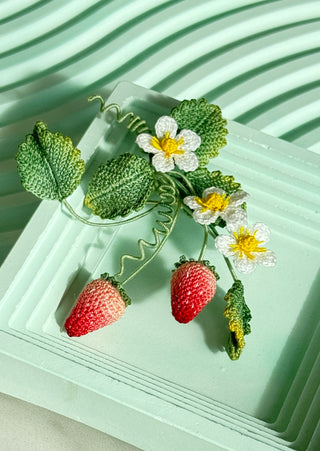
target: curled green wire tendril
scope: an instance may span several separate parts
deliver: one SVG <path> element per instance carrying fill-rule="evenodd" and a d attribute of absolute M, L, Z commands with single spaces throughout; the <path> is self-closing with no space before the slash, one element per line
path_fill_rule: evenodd
<path fill-rule="evenodd" d="M 129 112 L 123 115 L 122 115 L 120 107 L 118 104 L 114 103 L 106 105 L 104 99 L 99 95 L 93 95 L 88 98 L 89 102 L 96 100 L 100 100 L 100 113 L 104 113 L 112 109 L 116 109 L 116 119 L 118 123 L 123 123 L 126 119 L 130 118 L 126 126 L 129 130 L 138 134 L 145 132 L 149 132 L 152 130 L 146 125 L 146 121 L 137 116 L 133 112 Z"/>
<path fill-rule="evenodd" d="M 125 262 L 128 260 L 140 262 L 144 262 L 139 267 L 124 280 L 120 283 L 123 285 L 133 278 L 135 276 L 149 263 L 155 258 L 162 248 L 173 230 L 180 208 L 180 202 L 177 190 L 170 178 L 166 176 L 162 176 L 163 183 L 160 184 L 158 189 L 161 200 L 158 205 L 162 207 L 158 209 L 158 214 L 164 218 L 156 220 L 157 226 L 153 227 L 152 231 L 154 238 L 154 242 L 150 242 L 143 239 L 139 239 L 138 242 L 139 253 L 136 257 L 128 254 L 122 255 L 120 261 L 120 270 L 114 277 L 118 279 L 124 274 L 125 268 Z M 146 257 L 146 249 L 155 249 L 150 257 Z"/>

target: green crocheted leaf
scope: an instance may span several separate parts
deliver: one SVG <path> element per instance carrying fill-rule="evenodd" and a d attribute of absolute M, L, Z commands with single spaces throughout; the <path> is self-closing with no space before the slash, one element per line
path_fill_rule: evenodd
<path fill-rule="evenodd" d="M 104 219 L 113 219 L 118 216 L 125 216 L 142 208 L 145 204 L 150 194 L 154 188 L 154 172 L 151 166 L 145 158 L 129 153 L 121 154 L 117 159 L 112 159 L 98 168 L 89 185 L 87 193 L 85 197 L 85 204 L 97 215 Z"/>
<path fill-rule="evenodd" d="M 229 327 L 230 333 L 227 346 L 227 350 L 229 357 L 233 360 L 237 360 L 240 356 L 245 344 L 244 336 L 251 332 L 250 324 L 249 323 L 252 317 L 250 310 L 245 301 L 244 296 L 244 288 L 241 281 L 237 279 L 225 296 L 225 300 L 227 303 L 224 313 L 225 317 L 229 319 Z"/>
<path fill-rule="evenodd" d="M 241 189 L 240 183 L 235 182 L 233 176 L 227 175 L 223 175 L 219 170 L 211 172 L 206 168 L 198 168 L 197 170 L 188 173 L 187 176 L 196 191 L 197 195 L 201 197 L 204 190 L 213 186 L 222 189 L 229 195 Z"/>
<path fill-rule="evenodd" d="M 18 171 L 24 188 L 38 197 L 42 199 L 55 199 L 62 200 L 69 196 L 77 187 L 85 170 L 85 166 L 84 162 L 81 158 L 80 151 L 74 147 L 70 138 L 63 136 L 60 132 L 51 133 L 44 122 L 37 121 L 32 134 L 27 135 L 25 141 L 19 145 L 19 150 L 16 156 L 16 160 L 18 165 Z"/>
<path fill-rule="evenodd" d="M 229 131 L 225 128 L 227 121 L 222 117 L 221 110 L 218 106 L 208 103 L 206 99 L 203 98 L 198 100 L 184 100 L 179 106 L 174 108 L 171 112 L 171 116 L 176 120 L 180 129 L 189 129 L 198 134 L 201 138 L 201 145 L 195 152 L 198 158 L 200 167 L 206 166 L 211 158 L 216 157 L 219 153 L 220 148 L 226 145 L 227 142 L 225 137 Z"/>

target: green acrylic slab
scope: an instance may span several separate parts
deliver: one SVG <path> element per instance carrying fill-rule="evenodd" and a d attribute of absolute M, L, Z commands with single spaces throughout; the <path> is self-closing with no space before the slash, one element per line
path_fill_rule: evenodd
<path fill-rule="evenodd" d="M 319 444 L 320 390 L 320 329 L 319 325 L 320 259 L 320 156 L 229 120 L 228 144 L 209 167 L 234 176 L 251 195 L 248 205 L 250 222 L 265 222 L 272 230 L 271 248 L 278 254 L 277 267 L 259 269 L 251 276 L 243 277 L 247 302 L 253 314 L 252 330 L 241 358 L 233 363 L 224 351 L 227 334 L 223 295 L 233 283 L 222 259 L 211 246 L 206 256 L 216 267 L 222 278 L 216 297 L 190 325 L 180 325 L 171 317 L 169 285 L 172 266 L 181 254 L 196 256 L 202 239 L 195 223 L 182 215 L 172 236 L 156 259 L 127 286 L 134 301 L 118 323 L 78 339 L 70 339 L 63 329 L 63 323 L 84 284 L 104 271 L 114 273 L 118 268 L 118 256 L 135 249 L 137 238 L 150 238 L 151 219 L 147 218 L 119 228 L 101 230 L 79 223 L 57 202 L 42 201 L 1 268 L 0 339 L 1 372 L 0 390 L 85 423 L 146 450 L 290 450 L 316 450 Z M 97 115 L 78 145 L 90 170 L 111 156 L 134 149 L 134 135 L 110 113 Z M 123 111 L 133 111 L 153 126 L 159 116 L 168 113 L 177 101 L 129 83 L 119 83 L 107 101 L 119 103 Z M 77 212 L 81 210 L 85 183 L 68 199 Z"/>

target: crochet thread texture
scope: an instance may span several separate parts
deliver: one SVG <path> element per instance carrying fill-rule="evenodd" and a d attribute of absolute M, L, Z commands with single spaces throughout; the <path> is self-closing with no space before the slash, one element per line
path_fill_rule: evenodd
<path fill-rule="evenodd" d="M 85 197 L 85 203 L 94 213 L 102 218 L 112 219 L 118 216 L 125 216 L 142 208 L 145 204 L 150 194 L 154 188 L 154 172 L 147 160 L 134 154 L 125 153 L 121 155 L 116 159 L 109 160 L 106 164 L 100 165 L 89 184 L 88 191 Z"/>
<path fill-rule="evenodd" d="M 171 112 L 171 116 L 176 120 L 180 129 L 189 129 L 193 131 L 201 137 L 201 144 L 195 152 L 198 158 L 199 163 L 199 167 L 207 165 L 210 159 L 217 156 L 219 153 L 219 149 L 227 144 L 225 137 L 229 131 L 225 127 L 227 122 L 222 116 L 221 109 L 217 105 L 209 104 L 206 99 L 203 98 L 198 100 L 184 100 L 179 106 L 174 108 Z"/>
<path fill-rule="evenodd" d="M 19 145 L 19 151 L 16 156 L 16 160 L 18 165 L 18 171 L 23 185 L 26 190 L 31 192 L 38 197 L 42 199 L 62 200 L 69 196 L 78 186 L 85 170 L 85 166 L 84 162 L 80 157 L 80 151 L 74 147 L 70 138 L 63 136 L 60 132 L 51 133 L 44 122 L 38 121 L 34 127 L 33 133 L 26 136 L 25 142 Z"/>
<path fill-rule="evenodd" d="M 233 360 L 238 359 L 245 345 L 244 336 L 251 332 L 251 328 L 249 323 L 252 317 L 249 309 L 245 301 L 244 294 L 244 288 L 241 281 L 237 279 L 225 296 L 225 300 L 227 303 L 224 313 L 225 317 L 229 319 L 229 325 L 230 333 L 227 345 L 227 350 L 229 357 Z"/>
<path fill-rule="evenodd" d="M 206 168 L 200 168 L 192 172 L 188 172 L 188 179 L 192 184 L 198 196 L 202 196 L 204 190 L 210 187 L 214 187 L 219 188 L 224 190 L 228 196 L 235 192 L 240 190 L 241 186 L 239 182 L 235 182 L 234 177 L 230 175 L 224 175 L 218 170 L 211 172 Z"/>
<path fill-rule="evenodd" d="M 193 319 L 212 299 L 216 291 L 216 278 L 213 272 L 208 267 L 197 261 L 188 261 L 179 266 L 174 272 L 171 279 L 171 296 L 172 312 L 176 320 L 181 323 L 186 323 Z"/>

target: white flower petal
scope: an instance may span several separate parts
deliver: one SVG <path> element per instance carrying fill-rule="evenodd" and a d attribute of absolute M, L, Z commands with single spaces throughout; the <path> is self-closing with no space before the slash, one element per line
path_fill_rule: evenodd
<path fill-rule="evenodd" d="M 173 139 L 177 136 L 176 135 L 178 128 L 177 122 L 171 117 L 169 116 L 161 116 L 157 121 L 155 125 L 156 136 L 161 140 L 161 139 L 165 137 L 166 133 L 169 132 L 169 137 Z"/>
<path fill-rule="evenodd" d="M 232 205 L 233 207 L 240 206 L 243 202 L 244 204 L 245 200 L 249 197 L 249 194 L 244 191 L 241 190 L 231 194 L 230 198 L 230 202 L 229 205 Z"/>
<path fill-rule="evenodd" d="M 247 257 L 243 256 L 242 258 L 234 256 L 234 263 L 237 270 L 242 273 L 247 274 L 251 273 L 256 267 L 256 263 L 255 260 L 248 259 Z"/>
<path fill-rule="evenodd" d="M 240 228 L 247 220 L 247 215 L 246 211 L 239 207 L 237 208 L 233 208 L 228 206 L 225 211 L 221 211 L 220 215 L 226 222 L 228 226 L 228 228 L 233 230 L 234 231 L 240 229 Z"/>
<path fill-rule="evenodd" d="M 204 212 L 201 211 L 201 209 L 198 209 L 194 211 L 193 216 L 194 220 L 199 223 L 202 224 L 207 225 L 215 222 L 218 217 L 218 213 L 215 213 L 210 210 L 208 210 Z"/>
<path fill-rule="evenodd" d="M 270 237 L 270 231 L 269 229 L 265 224 L 261 223 L 258 223 L 254 224 L 251 230 L 254 232 L 256 232 L 255 237 L 258 241 L 263 241 L 261 242 L 266 243 L 269 241 Z"/>
<path fill-rule="evenodd" d="M 183 144 L 178 148 L 180 148 L 187 151 L 194 151 L 199 147 L 201 143 L 201 139 L 199 135 L 192 131 L 191 130 L 183 129 L 175 138 L 178 142 L 180 138 L 183 138 Z"/>
<path fill-rule="evenodd" d="M 230 246 L 237 243 L 234 237 L 227 235 L 219 235 L 215 240 L 215 244 L 217 248 L 224 256 L 229 257 L 234 255 L 234 253 L 232 250 Z"/>
<path fill-rule="evenodd" d="M 181 155 L 177 154 L 173 154 L 173 157 L 175 162 L 179 168 L 187 172 L 196 170 L 197 169 L 199 164 L 198 159 L 195 153 L 186 151 Z"/>
<path fill-rule="evenodd" d="M 213 193 L 216 193 L 222 196 L 226 194 L 224 190 L 216 187 L 209 187 L 203 191 L 202 197 L 205 199 L 207 198 L 207 196 Z"/>
<path fill-rule="evenodd" d="M 238 235 L 240 234 L 240 230 L 242 226 L 245 229 L 247 229 L 247 215 L 245 215 L 245 217 L 243 221 L 241 222 L 230 221 L 230 223 L 227 223 L 227 230 L 231 233 L 233 234 L 234 232 Z"/>
<path fill-rule="evenodd" d="M 200 205 L 199 204 L 195 199 L 196 199 L 196 196 L 188 196 L 184 198 L 183 201 L 188 207 L 194 210 L 195 209 L 199 209 Z"/>
<path fill-rule="evenodd" d="M 261 264 L 265 266 L 274 266 L 276 263 L 276 257 L 273 251 L 268 250 L 264 250 L 261 252 L 256 252 L 252 251 L 249 256 L 253 258 L 250 258 L 243 252 L 239 249 L 234 252 L 231 245 L 236 244 L 240 245 L 235 236 L 232 235 L 235 231 L 236 235 L 240 236 L 240 231 L 243 227 L 253 236 L 255 230 L 256 232 L 255 237 L 262 242 L 257 248 L 264 248 L 264 242 L 262 238 L 269 238 L 270 231 L 269 231 L 268 227 L 261 223 L 256 223 L 251 230 L 248 230 L 246 224 L 240 221 L 240 223 L 227 223 L 227 229 L 232 233 L 228 236 L 223 235 L 216 238 L 215 243 L 218 250 L 227 257 L 233 256 L 234 263 L 237 270 L 246 274 L 251 273 L 255 268 L 257 264 Z M 229 210 L 230 218 L 231 220 L 234 219 L 234 215 L 240 214 L 239 218 L 243 219 L 241 211 L 242 209 L 238 207 L 238 208 Z"/>
<path fill-rule="evenodd" d="M 156 153 L 161 152 L 153 146 L 152 146 L 151 142 L 153 138 L 150 134 L 144 133 L 142 133 L 138 135 L 136 139 L 136 142 L 139 146 L 141 148 L 146 152 L 151 153 Z"/>
<path fill-rule="evenodd" d="M 152 163 L 156 170 L 156 171 L 161 172 L 166 172 L 170 171 L 174 169 L 174 162 L 173 158 L 166 158 L 162 152 L 155 154 L 152 158 Z"/>
<path fill-rule="evenodd" d="M 265 251 L 267 252 L 255 253 L 254 252 L 256 262 L 265 266 L 271 267 L 276 265 L 276 256 L 274 252 L 270 250 Z"/>

